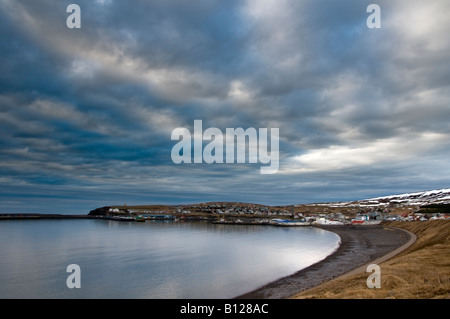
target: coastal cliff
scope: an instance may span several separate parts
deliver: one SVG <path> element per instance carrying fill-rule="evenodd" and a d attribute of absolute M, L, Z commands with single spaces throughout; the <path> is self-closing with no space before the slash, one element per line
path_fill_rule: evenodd
<path fill-rule="evenodd" d="M 97 208 L 93 210 L 91 210 L 88 214 L 88 216 L 106 216 L 108 215 L 111 208 L 112 207 L 104 206 L 106 207 Z"/>

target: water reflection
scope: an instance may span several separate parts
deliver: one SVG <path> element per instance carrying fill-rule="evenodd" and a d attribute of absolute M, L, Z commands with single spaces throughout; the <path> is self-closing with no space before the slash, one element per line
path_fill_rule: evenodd
<path fill-rule="evenodd" d="M 42 220 L 38 221 L 1 221 L 0 226 L 0 239 L 3 243 L 0 249 L 0 298 L 230 298 L 256 288 L 266 283 L 293 273 L 324 258 L 337 248 L 339 237 L 333 233 L 310 227 L 286 228 L 246 225 L 224 225 L 201 222 L 188 222 L 156 221 L 141 223 L 100 220 Z M 68 289 L 66 285 L 66 266 L 73 263 L 81 267 L 82 289 Z"/>

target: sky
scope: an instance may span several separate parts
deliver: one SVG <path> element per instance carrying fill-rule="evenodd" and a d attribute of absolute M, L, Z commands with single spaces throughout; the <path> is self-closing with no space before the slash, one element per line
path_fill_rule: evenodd
<path fill-rule="evenodd" d="M 0 212 L 84 214 L 95 208 L 108 205 L 183 204 L 214 201 L 233 201 L 277 205 L 355 200 L 386 195 L 450 187 L 450 18 L 450 1 L 444 0 L 369 0 L 229 0 L 162 1 L 86 0 L 55 1 L 45 0 L 0 0 Z M 173 163 L 170 152 L 177 142 L 170 137 L 175 128 L 186 128 L 193 132 L 194 120 L 202 120 L 203 128 L 217 128 L 224 132 L 228 128 L 279 128 L 279 170 L 274 174 L 260 174 L 261 163 Z M 368 28 L 366 7 L 371 3 L 379 4 L 381 28 Z M 81 8 L 81 28 L 68 28 L 66 22 L 71 13 L 66 10 L 72 2 Z"/>

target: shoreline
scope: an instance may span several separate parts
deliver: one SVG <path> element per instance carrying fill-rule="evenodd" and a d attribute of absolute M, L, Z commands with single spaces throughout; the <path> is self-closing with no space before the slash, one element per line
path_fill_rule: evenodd
<path fill-rule="evenodd" d="M 300 227 L 315 227 L 338 234 L 340 241 L 339 247 L 332 253 L 320 261 L 285 277 L 277 279 L 251 291 L 232 298 L 235 299 L 287 299 L 312 288 L 334 279 L 348 277 L 356 273 L 365 272 L 365 267 L 370 263 L 380 263 L 396 255 L 414 243 L 416 236 L 412 233 L 404 229 L 381 225 L 313 225 Z M 104 217 L 84 215 L 38 214 L 0 214 L 0 220 L 67 219 L 109 219 Z"/>
<path fill-rule="evenodd" d="M 236 297 L 234 299 L 287 299 L 299 293 L 341 276 L 346 276 L 350 273 L 364 271 L 363 267 L 369 263 L 376 261 L 379 262 L 383 261 L 385 257 L 389 258 L 391 254 L 395 253 L 406 244 L 411 242 L 411 234 L 400 229 L 387 227 L 381 225 L 376 225 L 372 226 L 313 226 L 336 233 L 341 239 L 340 245 L 336 251 L 322 260 L 289 276 L 278 279 L 254 290 Z"/>

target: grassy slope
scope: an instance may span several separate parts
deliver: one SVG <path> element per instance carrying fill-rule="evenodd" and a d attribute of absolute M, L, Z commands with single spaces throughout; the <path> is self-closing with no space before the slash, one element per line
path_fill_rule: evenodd
<path fill-rule="evenodd" d="M 385 225 L 406 229 L 418 235 L 417 241 L 405 251 L 391 259 L 379 265 L 381 269 L 381 288 L 369 289 L 365 283 L 370 273 L 358 274 L 345 279 L 338 278 L 311 289 L 298 294 L 293 298 L 339 298 L 352 299 L 359 298 L 363 299 L 372 298 L 426 299 L 437 298 L 450 298 L 450 220 L 437 220 L 439 221 L 416 222 L 390 222 Z"/>

